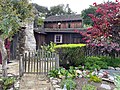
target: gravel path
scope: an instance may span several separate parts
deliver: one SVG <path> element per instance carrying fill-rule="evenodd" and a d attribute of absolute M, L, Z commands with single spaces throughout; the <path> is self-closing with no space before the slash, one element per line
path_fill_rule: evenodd
<path fill-rule="evenodd" d="M 46 80 L 45 80 L 43 76 L 32 74 L 25 74 L 22 78 L 20 82 L 20 90 L 52 90 L 50 82 L 49 82 Z M 42 79 L 43 79 L 43 80 L 42 81 Z"/>
<path fill-rule="evenodd" d="M 44 77 L 46 76 L 42 76 L 34 74 L 23 74 L 25 75 L 21 77 L 20 84 L 20 89 L 18 90 L 54 90 L 51 88 L 51 84 L 52 83 L 48 82 L 47 78 Z M 12 62 L 8 64 L 8 68 L 7 72 L 13 75 L 18 76 L 19 74 L 19 62 L 17 61 L 10 61 Z M 0 65 L 0 73 L 2 73 L 2 65 Z"/>

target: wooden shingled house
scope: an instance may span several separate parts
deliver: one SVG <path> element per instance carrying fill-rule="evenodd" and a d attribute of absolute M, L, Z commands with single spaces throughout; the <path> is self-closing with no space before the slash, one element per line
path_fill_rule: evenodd
<path fill-rule="evenodd" d="M 45 44 L 50 44 L 48 43 L 53 42 L 57 44 L 65 44 L 80 43 L 84 43 L 84 41 L 82 39 L 83 36 L 79 33 L 76 33 L 75 30 L 83 32 L 86 31 L 82 26 L 83 26 L 82 21 L 83 23 L 83 19 L 79 16 L 81 15 L 62 15 L 60 16 L 51 16 L 45 19 L 44 22 L 44 26 L 41 28 L 35 28 L 34 31 L 37 47 L 42 45 Z"/>

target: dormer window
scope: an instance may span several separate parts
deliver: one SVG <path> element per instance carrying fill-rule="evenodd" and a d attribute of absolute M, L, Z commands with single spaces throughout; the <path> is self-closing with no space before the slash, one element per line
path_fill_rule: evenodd
<path fill-rule="evenodd" d="M 58 26 L 58 28 L 61 28 L 61 23 L 59 21 Z"/>

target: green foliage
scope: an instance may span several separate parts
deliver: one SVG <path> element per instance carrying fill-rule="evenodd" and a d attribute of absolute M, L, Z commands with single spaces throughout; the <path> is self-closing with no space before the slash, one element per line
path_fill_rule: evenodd
<path fill-rule="evenodd" d="M 5 78 L 1 78 L 3 89 L 3 90 L 7 90 L 10 86 L 14 84 L 16 80 L 14 77 L 7 77 Z"/>
<path fill-rule="evenodd" d="M 108 66 L 115 67 L 119 67 L 120 65 L 120 58 L 116 58 L 108 57 L 100 57 L 102 61 L 107 63 Z"/>
<path fill-rule="evenodd" d="M 97 90 L 97 87 L 94 86 L 89 84 L 85 84 L 87 85 L 83 85 L 82 90 Z"/>
<path fill-rule="evenodd" d="M 57 78 L 59 77 L 59 70 L 57 69 L 53 69 L 55 70 L 50 70 L 48 74 L 48 77 L 52 77 Z"/>
<path fill-rule="evenodd" d="M 22 22 L 26 21 L 26 19 L 31 17 L 33 16 L 32 11 L 32 7 L 28 2 L 28 0 L 3 0 L 5 1 L 1 0 L 0 1 L 0 13 L 1 11 L 0 16 L 0 32 L 2 32 L 2 35 L 1 35 L 4 40 L 6 37 L 12 37 L 14 34 L 15 33 L 18 31 L 21 23 Z"/>
<path fill-rule="evenodd" d="M 85 44 L 62 44 L 61 45 L 57 45 L 55 46 L 56 50 L 58 48 L 72 48 L 83 47 L 87 45 Z"/>
<path fill-rule="evenodd" d="M 47 16 L 58 15 L 72 14 L 74 13 L 74 11 L 73 13 L 69 6 L 69 4 L 66 5 L 66 6 L 63 4 L 58 4 L 60 5 L 50 7 L 50 9 L 47 15 Z"/>
<path fill-rule="evenodd" d="M 60 67 L 59 69 L 51 70 L 48 74 L 49 77 L 60 78 L 65 77 L 66 79 L 69 78 L 74 79 L 76 77 L 75 68 L 71 66 L 69 70 L 67 70 L 64 68 Z"/>
<path fill-rule="evenodd" d="M 84 21 L 82 22 L 86 25 L 91 26 L 93 25 L 93 21 L 91 19 L 88 15 L 89 14 L 95 14 L 96 8 L 97 7 L 95 7 L 91 5 L 90 5 L 88 9 L 83 10 L 81 13 L 81 15 Z"/>
<path fill-rule="evenodd" d="M 85 44 L 62 44 L 64 45 L 59 45 L 55 46 L 56 51 L 58 51 L 60 59 L 60 65 L 63 66 L 63 67 L 68 69 L 70 65 L 71 66 L 76 66 L 80 65 L 84 63 L 85 55 L 84 48 Z"/>
<path fill-rule="evenodd" d="M 102 82 L 102 79 L 95 75 L 90 75 L 90 77 L 89 82 L 93 82 L 91 81 L 98 83 Z"/>
<path fill-rule="evenodd" d="M 42 49 L 48 52 L 55 52 L 54 46 L 55 48 L 56 44 L 52 42 L 49 43 L 51 44 L 47 45 L 41 46 Z"/>
<path fill-rule="evenodd" d="M 64 86 L 65 84 L 67 89 L 68 90 L 75 90 L 76 86 L 76 84 L 74 80 L 70 79 L 66 79 L 62 81 L 61 84 L 62 89 Z"/>
<path fill-rule="evenodd" d="M 105 69 L 108 68 L 107 63 L 108 62 L 104 62 L 100 57 L 96 57 L 92 56 L 90 57 L 86 57 L 85 62 L 85 68 L 91 70 L 95 70 L 96 69 L 100 70 L 101 68 Z"/>
<path fill-rule="evenodd" d="M 114 90 L 120 90 L 120 75 L 115 75 L 115 79 L 114 83 L 116 87 Z"/>

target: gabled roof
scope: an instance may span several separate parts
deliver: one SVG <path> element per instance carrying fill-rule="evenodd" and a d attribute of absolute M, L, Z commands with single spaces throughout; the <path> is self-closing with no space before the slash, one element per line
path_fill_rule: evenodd
<path fill-rule="evenodd" d="M 74 15 L 76 14 L 72 14 L 70 15 L 66 15 L 54 16 L 50 16 L 48 17 L 43 21 L 48 22 L 61 21 L 71 21 L 82 20 L 81 16 L 79 15 L 81 14 Z"/>

